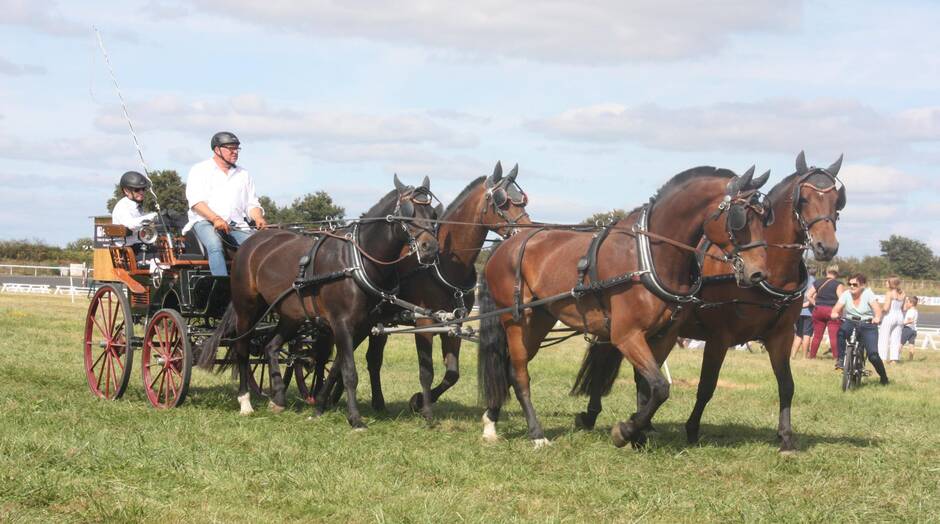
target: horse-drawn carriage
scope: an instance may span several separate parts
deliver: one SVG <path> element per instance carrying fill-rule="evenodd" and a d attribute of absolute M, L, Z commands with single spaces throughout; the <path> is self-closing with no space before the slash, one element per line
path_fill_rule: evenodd
<path fill-rule="evenodd" d="M 141 374 L 146 396 L 155 408 L 168 408 L 180 405 L 187 396 L 193 363 L 202 341 L 213 333 L 230 300 L 229 278 L 211 275 L 203 248 L 193 234 L 181 235 L 179 224 L 171 220 L 158 220 L 144 227 L 140 234 L 142 256 L 123 240 L 131 233 L 124 226 L 110 223 L 110 217 L 95 217 L 94 291 L 87 313 L 84 334 L 84 367 L 90 389 L 97 396 L 108 399 L 120 398 L 128 387 L 134 363 L 134 353 L 139 349 Z M 295 373 L 302 398 L 309 398 L 313 385 L 309 332 L 295 339 L 285 352 L 285 380 Z M 267 361 L 259 357 L 251 358 L 252 375 L 250 382 L 253 390 L 263 394 L 267 380 Z M 269 318 L 257 326 L 252 336 L 253 350 L 257 348 L 273 326 L 273 319 Z"/>

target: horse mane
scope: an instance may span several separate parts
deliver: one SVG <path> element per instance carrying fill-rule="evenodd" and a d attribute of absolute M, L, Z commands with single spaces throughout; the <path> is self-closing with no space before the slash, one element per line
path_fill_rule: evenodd
<path fill-rule="evenodd" d="M 459 207 L 477 185 L 481 183 L 486 177 L 485 175 L 477 178 L 469 183 L 449 205 L 445 209 L 442 215 L 442 218 L 449 215 L 453 210 Z"/>
<path fill-rule="evenodd" d="M 669 194 L 682 184 L 692 179 L 702 177 L 722 177 L 730 179 L 737 175 L 733 172 L 724 168 L 718 168 L 711 166 L 698 166 L 679 173 L 663 184 L 652 198 L 652 200 L 657 201 Z M 642 204 L 629 212 L 624 216 L 628 216 L 642 209 Z"/>
<path fill-rule="evenodd" d="M 387 215 L 390 210 L 393 202 L 397 201 L 398 195 L 397 189 L 393 189 L 379 200 L 374 206 L 360 216 L 360 218 L 364 218 L 368 217 L 372 218 Z"/>

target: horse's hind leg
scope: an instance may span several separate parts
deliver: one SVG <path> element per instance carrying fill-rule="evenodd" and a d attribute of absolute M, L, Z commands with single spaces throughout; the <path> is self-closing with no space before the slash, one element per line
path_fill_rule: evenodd
<path fill-rule="evenodd" d="M 344 386 L 347 397 L 347 419 L 350 425 L 355 429 L 365 429 L 366 427 L 359 412 L 356 395 L 356 390 L 358 383 L 358 377 L 355 366 L 354 355 L 355 345 L 352 334 L 345 329 L 337 329 L 334 334 L 338 352 L 341 356 L 336 363 L 340 366 Z"/>
<path fill-rule="evenodd" d="M 268 360 L 271 386 L 271 398 L 269 404 L 270 409 L 275 412 L 279 412 L 283 411 L 286 405 L 285 384 L 280 369 L 278 352 L 289 335 L 284 335 L 280 327 L 278 331 L 266 345 L 264 349 L 265 356 Z"/>
<path fill-rule="evenodd" d="M 555 323 L 554 317 L 534 310 L 525 326 L 512 321 L 505 326 L 508 345 L 511 369 L 509 376 L 510 383 L 521 406 L 527 423 L 529 437 L 533 442 L 536 448 L 549 444 L 537 416 L 531 399 L 530 380 L 527 364 L 537 353 L 543 340 Z"/>
<path fill-rule="evenodd" d="M 372 396 L 371 403 L 373 408 L 377 411 L 385 411 L 385 402 L 381 384 L 381 371 L 384 355 L 384 349 L 388 339 L 388 335 L 373 335 L 368 338 L 369 342 L 366 357 L 370 381 Z"/>
<path fill-rule="evenodd" d="M 765 341 L 773 370 L 778 384 L 779 406 L 778 436 L 780 440 L 779 452 L 791 452 L 796 450 L 790 418 L 791 404 L 794 392 L 794 384 L 788 354 L 789 349 L 792 344 L 793 329 L 787 324 L 778 327 Z"/>
<path fill-rule="evenodd" d="M 699 384 L 697 390 L 696 403 L 686 423 L 687 440 L 691 444 L 698 442 L 700 434 L 700 423 L 705 408 L 712 397 L 716 387 L 720 371 L 728 349 L 727 344 L 710 338 L 706 343 L 703 353 L 703 358 Z"/>
<path fill-rule="evenodd" d="M 249 341 L 243 338 L 232 342 L 232 351 L 236 358 L 239 375 L 239 388 L 237 398 L 240 403 L 240 415 L 250 415 L 254 411 L 251 405 L 248 380 L 251 373 L 249 361 Z M 248 331 L 252 327 L 251 323 L 244 319 L 245 315 L 237 315 L 236 326 L 236 335 L 240 336 Z"/>

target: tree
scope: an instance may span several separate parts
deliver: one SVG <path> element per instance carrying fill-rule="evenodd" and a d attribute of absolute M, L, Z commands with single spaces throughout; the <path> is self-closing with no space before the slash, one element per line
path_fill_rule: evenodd
<path fill-rule="evenodd" d="M 603 225 L 608 224 L 626 217 L 628 213 L 622 209 L 614 209 L 607 212 L 595 213 L 583 221 L 582 224 L 593 225 L 598 224 Z"/>
<path fill-rule="evenodd" d="M 296 198 L 290 206 L 278 210 L 279 221 L 283 223 L 290 223 L 313 222 L 324 220 L 329 217 L 342 218 L 345 213 L 345 209 L 334 204 L 329 194 L 324 191 L 319 191 L 315 193 L 309 193 L 301 197 Z M 268 222 L 274 222 L 269 219 Z"/>
<path fill-rule="evenodd" d="M 898 274 L 909 278 L 924 279 L 932 278 L 934 271 L 934 256 L 931 249 L 923 242 L 898 235 L 891 235 L 890 239 L 880 241 L 881 251 L 890 262 L 894 269 Z"/>
<path fill-rule="evenodd" d="M 188 208 L 185 192 L 185 185 L 175 170 L 150 171 L 149 176 L 153 184 L 153 190 L 159 199 L 161 209 L 179 212 L 185 212 Z M 116 184 L 112 198 L 107 201 L 107 209 L 109 214 L 116 203 L 124 196 L 119 184 Z M 155 211 L 156 207 L 152 193 L 148 191 L 145 195 L 143 207 L 146 212 Z"/>
<path fill-rule="evenodd" d="M 281 217 L 282 211 L 276 204 L 274 200 L 267 196 L 263 195 L 259 197 L 259 202 L 265 213 L 265 218 L 270 224 L 279 223 L 282 221 Z"/>
<path fill-rule="evenodd" d="M 93 239 L 89 237 L 83 237 L 71 242 L 66 245 L 66 250 L 75 251 L 80 251 L 93 249 L 94 245 Z"/>

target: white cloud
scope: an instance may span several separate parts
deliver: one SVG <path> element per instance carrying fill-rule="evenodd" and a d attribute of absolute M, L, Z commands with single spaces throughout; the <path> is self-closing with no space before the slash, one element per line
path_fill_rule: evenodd
<path fill-rule="evenodd" d="M 51 137 L 41 141 L 31 141 L 0 133 L 0 158 L 40 162 L 71 167 L 110 168 L 119 168 L 129 161 L 136 165 L 134 158 L 129 158 L 126 141 L 110 136 L 91 135 L 76 137 Z"/>
<path fill-rule="evenodd" d="M 26 27 L 49 35 L 70 37 L 88 35 L 88 29 L 77 23 L 62 16 L 56 2 L 49 0 L 0 0 L 0 25 L 5 25 Z"/>
<path fill-rule="evenodd" d="M 0 56 L 0 75 L 11 76 L 42 75 L 47 72 L 44 67 L 26 64 L 16 64 Z"/>
<path fill-rule="evenodd" d="M 855 157 L 897 153 L 908 149 L 912 142 L 940 140 L 940 108 L 933 107 L 912 109 L 895 114 L 883 114 L 857 101 L 821 98 L 816 100 L 774 99 L 751 103 L 721 103 L 712 105 L 674 109 L 651 104 L 630 107 L 613 103 L 571 109 L 553 117 L 531 120 L 525 125 L 532 131 L 554 138 L 592 143 L 632 142 L 652 148 L 676 151 L 763 151 L 780 152 L 797 151 L 810 145 L 816 149 L 831 151 L 848 150 Z"/>
<path fill-rule="evenodd" d="M 310 111 L 271 107 L 263 97 L 248 94 L 222 100 L 205 100 L 187 101 L 177 95 L 162 95 L 145 101 L 133 103 L 135 125 L 142 129 L 156 129 L 198 133 L 207 136 L 221 129 L 232 129 L 245 141 L 267 139 L 281 139 L 295 142 L 363 145 L 416 144 L 430 144 L 447 148 L 460 148 L 475 147 L 479 141 L 476 137 L 441 124 L 426 114 L 420 112 L 392 115 L 372 115 L 331 111 Z M 105 131 L 126 133 L 126 123 L 118 110 L 114 111 L 104 107 L 96 119 L 96 125 Z"/>
<path fill-rule="evenodd" d="M 303 2 L 280 0 L 257 2 L 250 0 L 197 0 L 195 6 L 215 16 L 228 16 L 243 22 L 306 35 L 362 39 L 451 50 L 472 55 L 492 55 L 573 64 L 612 64 L 635 60 L 673 60 L 714 54 L 723 49 L 734 35 L 752 32 L 779 32 L 792 30 L 801 24 L 802 4 L 799 0 L 728 0 L 721 2 L 689 2 L 682 0 L 601 0 L 585 1 L 552 0 L 507 2 L 496 0 L 426 2 L 418 0 L 400 0 L 381 3 L 355 1 L 311 0 Z"/>

